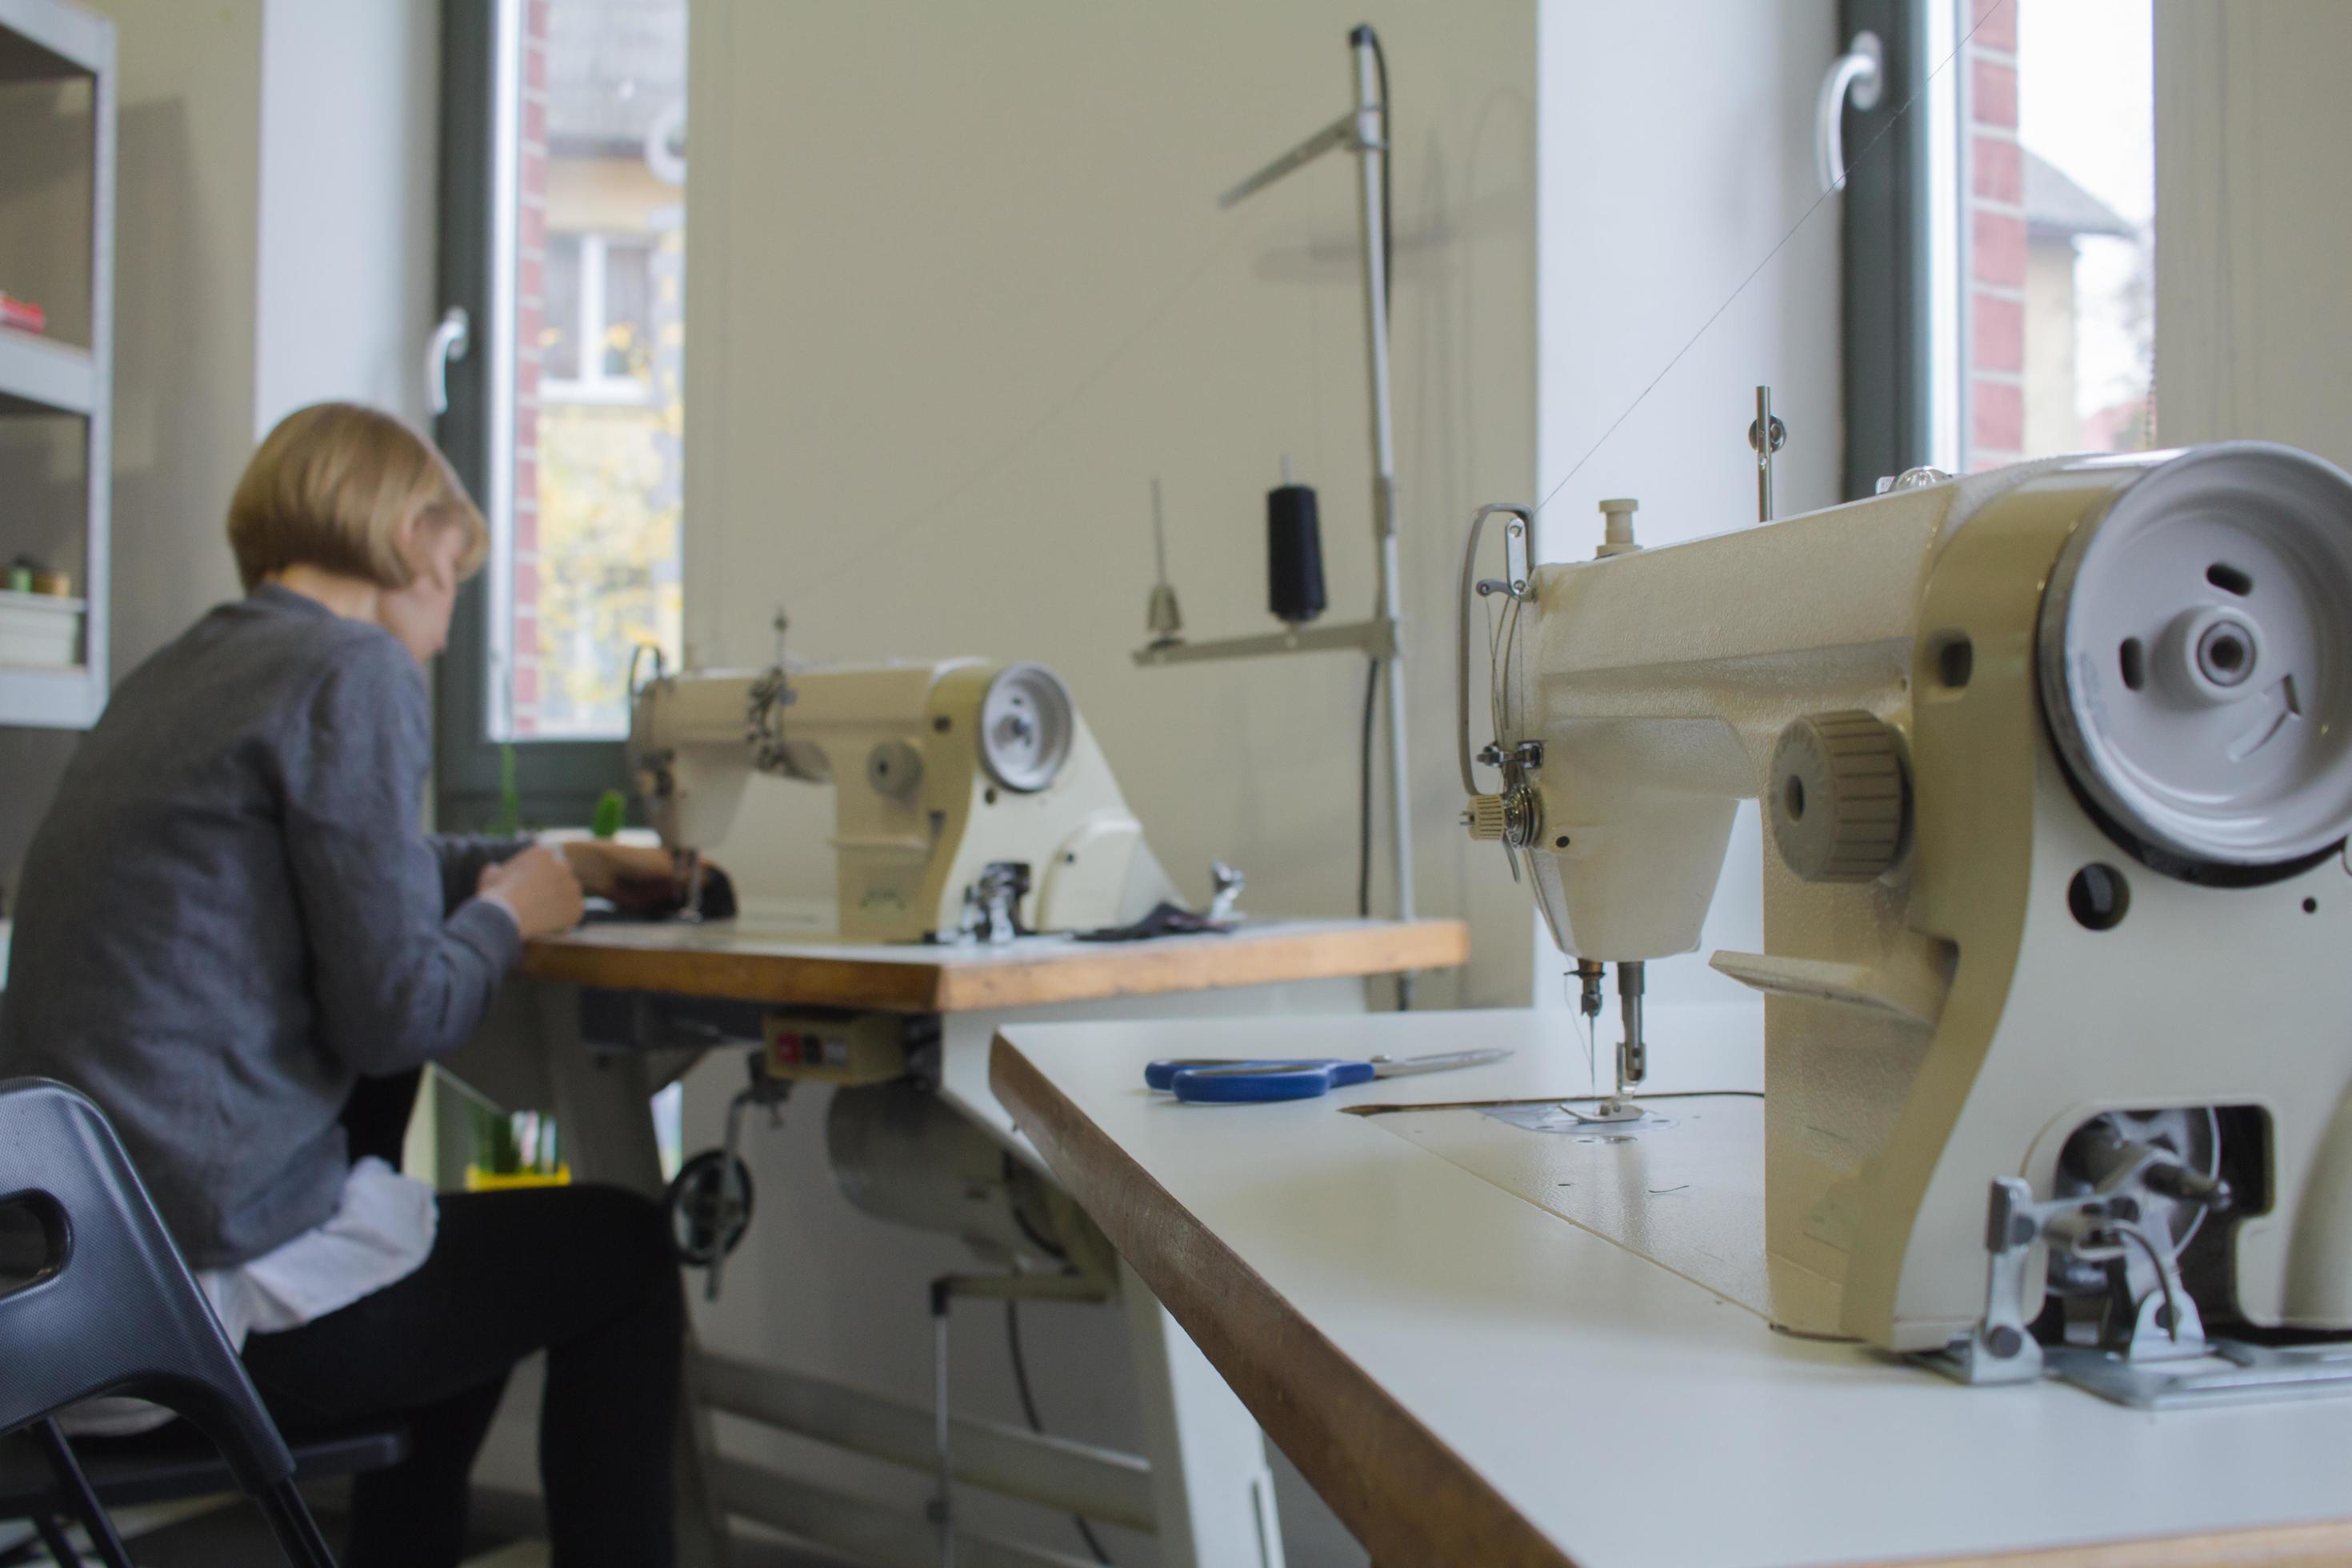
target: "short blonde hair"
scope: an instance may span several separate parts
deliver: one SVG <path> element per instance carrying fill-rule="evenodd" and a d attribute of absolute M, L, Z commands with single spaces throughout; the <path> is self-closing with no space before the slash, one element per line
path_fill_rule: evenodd
<path fill-rule="evenodd" d="M 231 498 L 226 533 L 247 590 L 290 565 L 304 564 L 363 578 L 388 589 L 406 587 L 415 573 L 400 547 L 403 530 L 415 518 L 463 528 L 467 541 L 458 566 L 461 579 L 479 569 L 490 543 L 485 521 L 446 460 L 432 444 L 392 415 L 351 403 L 322 403 L 299 409 L 280 421 L 257 449 Z"/>

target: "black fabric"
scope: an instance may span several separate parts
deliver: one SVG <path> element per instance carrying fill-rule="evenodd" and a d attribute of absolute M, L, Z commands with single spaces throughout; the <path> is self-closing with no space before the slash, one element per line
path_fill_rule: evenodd
<path fill-rule="evenodd" d="M 1149 940 L 1171 935 L 1190 934 L 1226 934 L 1235 928 L 1233 921 L 1214 921 L 1205 915 L 1168 901 L 1159 902 L 1150 913 L 1127 925 L 1092 930 L 1073 934 L 1076 941 L 1087 942 L 1118 942 Z"/>
<path fill-rule="evenodd" d="M 330 1421 L 395 1415 L 411 1428 L 411 1458 L 355 1479 L 352 1535 L 342 1568 L 451 1568 L 460 1561 L 470 1471 L 512 1365 L 537 1350 L 549 1352 L 539 1447 L 554 1568 L 667 1568 L 672 1562 L 672 1461 L 685 1310 L 664 1211 L 650 1200 L 614 1187 L 572 1186 L 443 1196 L 434 1251 L 416 1273 L 341 1310 L 293 1331 L 248 1337 L 244 1360 L 266 1397 L 287 1415 Z"/>
<path fill-rule="evenodd" d="M 354 1163 L 366 1156 L 374 1155 L 397 1171 L 401 1168 L 406 1131 L 422 1078 L 421 1068 L 380 1078 L 359 1079 L 340 1116 L 345 1133 L 348 1158 Z"/>

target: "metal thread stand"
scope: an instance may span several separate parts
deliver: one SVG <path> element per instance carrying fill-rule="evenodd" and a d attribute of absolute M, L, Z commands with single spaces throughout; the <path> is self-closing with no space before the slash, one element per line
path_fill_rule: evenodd
<path fill-rule="evenodd" d="M 1282 632 L 1196 643 L 1165 637 L 1134 652 L 1135 662 L 1146 666 L 1343 649 L 1361 650 L 1376 662 L 1386 689 L 1391 832 L 1400 920 L 1414 918 L 1415 900 L 1406 741 L 1400 545 L 1396 523 L 1394 445 L 1390 361 L 1386 191 L 1387 128 L 1378 44 L 1370 26 L 1360 26 L 1349 35 L 1357 92 L 1355 107 L 1219 197 L 1219 206 L 1227 209 L 1334 149 L 1352 152 L 1358 160 L 1371 454 L 1371 494 L 1379 601 L 1372 618 L 1350 625 L 1291 628 Z M 1410 1007 L 1413 983 L 1410 973 L 1398 975 L 1400 1005 Z"/>
<path fill-rule="evenodd" d="M 1004 1300 L 1053 1300 L 1097 1304 L 1110 1300 L 1114 1289 L 1097 1262 L 1097 1268 L 1054 1274 L 949 1275 L 933 1280 L 929 1293 L 933 1328 L 933 1435 L 935 1446 L 934 1494 L 925 1511 L 936 1535 L 939 1568 L 957 1568 L 959 1538 L 951 1494 L 956 1467 L 951 1443 L 952 1424 L 950 1407 L 950 1313 L 956 1296 Z"/>

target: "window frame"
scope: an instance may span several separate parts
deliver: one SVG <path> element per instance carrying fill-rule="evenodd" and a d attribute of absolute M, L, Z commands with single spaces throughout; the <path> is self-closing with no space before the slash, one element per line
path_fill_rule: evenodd
<path fill-rule="evenodd" d="M 604 340 L 611 326 L 608 283 L 611 257 L 615 248 L 635 250 L 644 256 L 650 288 L 655 247 L 650 237 L 610 230 L 551 232 L 551 258 L 554 242 L 569 238 L 581 246 L 574 330 L 578 336 L 578 361 L 583 371 L 593 363 L 595 373 L 569 378 L 541 377 L 541 401 L 614 406 L 645 406 L 655 402 L 657 394 L 650 381 L 635 375 L 611 375 L 603 369 Z"/>
<path fill-rule="evenodd" d="M 1853 160 L 1843 199 L 1842 313 L 1845 438 L 1843 494 L 1849 500 L 1872 495 L 1879 479 L 1921 465 L 1958 472 L 1967 409 L 1958 354 L 1963 337 L 1967 235 L 1960 221 L 1959 138 L 1967 60 L 1957 52 L 1958 7 L 1954 0 L 1841 0 L 1840 44 L 1865 29 L 1876 33 L 1885 47 L 1885 85 L 1873 110 L 1844 106 L 1843 142 Z"/>
<path fill-rule="evenodd" d="M 495 545 L 489 565 L 462 588 L 436 675 L 436 821 L 444 831 L 477 830 L 500 824 L 504 813 L 508 749 L 511 746 L 519 826 L 585 825 L 605 789 L 629 791 L 625 741 L 525 738 L 504 743 L 492 738 L 492 680 L 500 655 L 493 627 L 509 623 L 503 605 L 510 578 L 513 461 L 510 405 L 493 396 L 495 387 L 513 384 L 513 268 L 498 262 L 512 256 L 513 195 L 504 146 L 518 117 L 521 5 L 526 0 L 446 0 L 442 14 L 438 271 L 443 307 L 462 307 L 475 325 L 475 351 L 448 365 L 448 410 L 436 421 L 436 439 L 491 522 Z"/>

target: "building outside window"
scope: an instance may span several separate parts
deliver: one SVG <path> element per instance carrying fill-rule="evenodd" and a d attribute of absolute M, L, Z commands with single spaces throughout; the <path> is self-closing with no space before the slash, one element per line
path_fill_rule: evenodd
<path fill-rule="evenodd" d="M 2065 452 L 2143 450 L 2156 444 L 2153 337 L 2154 188 L 2152 18 L 2149 0 L 1959 0 L 1963 46 L 1959 67 L 1963 274 L 1962 464 L 1970 470 Z"/>
<path fill-rule="evenodd" d="M 493 571 L 490 716 L 493 740 L 614 738 L 625 733 L 627 672 L 642 648 L 677 658 L 681 636 L 686 0 L 524 0 L 516 172 L 510 511 Z"/>

